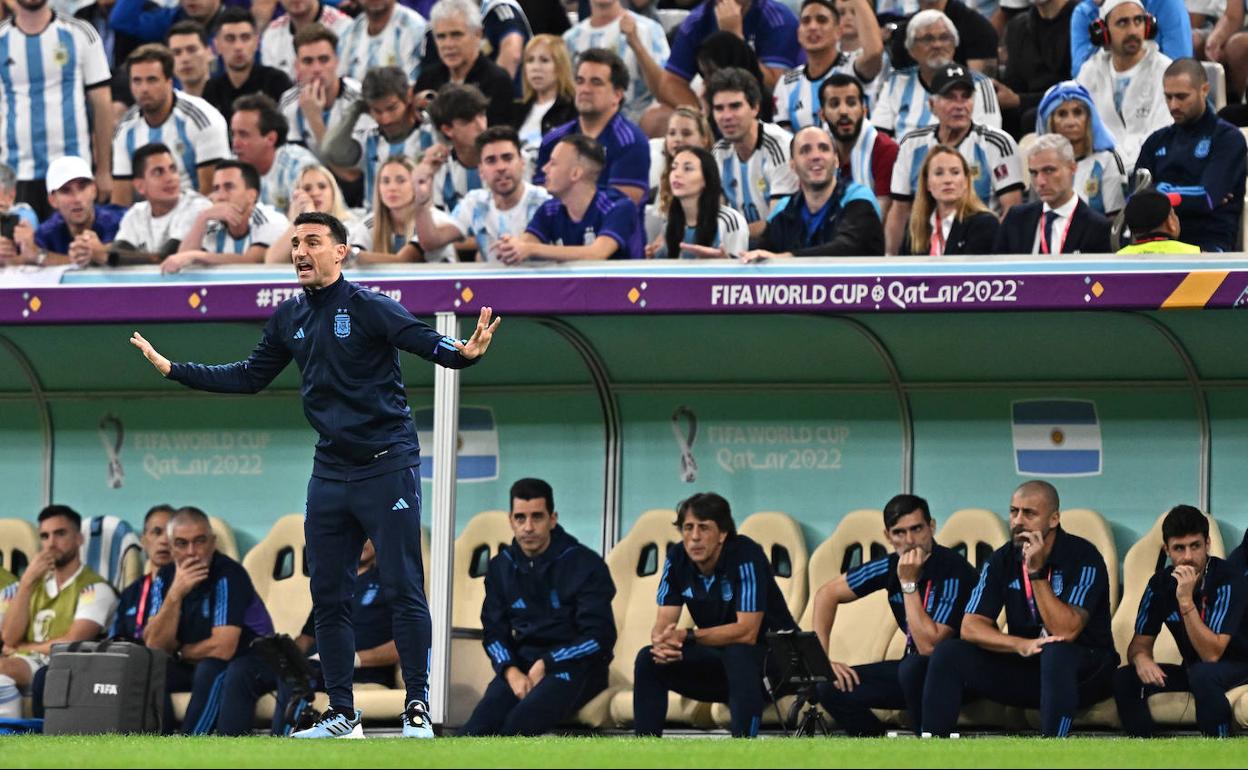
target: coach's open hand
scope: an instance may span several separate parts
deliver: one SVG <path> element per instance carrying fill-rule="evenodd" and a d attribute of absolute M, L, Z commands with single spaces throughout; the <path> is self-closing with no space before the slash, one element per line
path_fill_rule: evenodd
<path fill-rule="evenodd" d="M 171 370 L 171 364 L 169 360 L 157 352 L 149 342 L 136 331 L 130 339 L 131 344 L 139 348 L 145 357 L 162 375 L 167 377 Z"/>
<path fill-rule="evenodd" d="M 495 318 L 491 324 L 492 309 L 488 307 L 483 307 L 480 312 L 478 323 L 474 332 L 466 343 L 455 341 L 454 345 L 465 358 L 474 359 L 485 354 L 491 342 L 493 335 L 501 321 L 501 317 Z"/>

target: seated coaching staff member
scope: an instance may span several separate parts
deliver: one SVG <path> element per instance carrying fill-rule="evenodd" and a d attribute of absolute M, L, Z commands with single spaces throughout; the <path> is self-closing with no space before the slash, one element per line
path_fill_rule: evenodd
<path fill-rule="evenodd" d="M 814 629 L 826 651 L 838 606 L 863 598 L 878 590 L 886 590 L 897 625 L 908 636 L 904 658 L 851 667 L 833 661 L 836 682 L 819 685 L 819 699 L 823 706 L 851 736 L 884 735 L 884 725 L 871 713 L 871 708 L 907 709 L 916 733 L 922 723 L 921 710 L 923 689 L 931 653 L 939 642 L 957 636 L 967 599 L 976 581 L 976 573 L 966 559 L 954 551 L 935 543 L 935 525 L 926 499 L 904 494 L 893 497 L 884 508 L 884 532 L 896 552 L 853 569 L 822 586 L 814 598 Z"/>
<path fill-rule="evenodd" d="M 537 735 L 553 729 L 606 687 L 616 632 L 611 604 L 616 590 L 604 560 L 559 527 L 550 484 L 539 479 L 523 478 L 512 484 L 510 522 L 514 537 L 511 544 L 491 560 L 485 579 L 486 594 L 481 616 L 484 633 L 483 644 L 497 675 L 459 734 L 468 736 L 491 735 Z"/>
<path fill-rule="evenodd" d="M 1195 699 L 1197 723 L 1203 735 L 1214 737 L 1230 736 L 1233 714 L 1225 692 L 1248 681 L 1248 630 L 1244 626 L 1248 595 L 1248 585 L 1241 570 L 1209 553 L 1209 520 L 1194 506 L 1180 505 L 1171 509 L 1162 523 L 1163 547 L 1172 564 L 1157 571 L 1150 581 L 1140 601 L 1135 631 L 1127 652 L 1128 664 L 1117 671 L 1115 678 L 1115 698 L 1124 730 L 1132 736 L 1150 737 L 1156 729 L 1147 704 L 1148 697 L 1158 692 L 1191 692 Z M 1153 657 L 1154 645 L 1164 623 L 1173 635 L 1182 657 L 1182 665 L 1158 664 Z"/>
<path fill-rule="evenodd" d="M 923 700 L 923 731 L 945 737 L 955 728 L 964 693 L 1007 705 L 1040 709 L 1041 731 L 1047 738 L 1068 736 L 1078 706 L 1108 697 L 1118 659 L 1111 633 L 1107 573 L 1102 556 L 1090 542 L 1061 529 L 1058 491 L 1045 481 L 1030 481 L 1017 488 L 1010 503 L 1011 541 L 996 551 L 984 568 L 967 604 L 959 639 L 945 640 L 933 653 Z M 995 620 L 1004 606 L 1009 634 L 999 631 Z"/>
<path fill-rule="evenodd" d="M 676 524 L 683 542 L 669 546 L 657 597 L 659 608 L 652 634 L 652 645 L 640 649 L 635 662 L 634 691 L 635 732 L 640 736 L 661 736 L 666 717 L 669 689 L 700 701 L 727 702 L 731 713 L 731 732 L 734 737 L 757 736 L 764 704 L 763 682 L 767 632 L 797 630 L 762 547 L 748 537 L 737 534 L 728 501 L 714 493 L 698 493 L 679 504 Z M 697 628 L 677 629 L 682 607 L 686 605 Z"/>
<path fill-rule="evenodd" d="M 1051 133 L 1040 136 L 1028 150 L 1027 167 L 1037 201 L 1012 207 L 1006 214 L 998 232 L 993 254 L 1034 254 L 1109 253 L 1111 222 L 1075 194 L 1074 182 L 1078 167 L 1073 148 L 1069 141 L 1061 134 Z"/>

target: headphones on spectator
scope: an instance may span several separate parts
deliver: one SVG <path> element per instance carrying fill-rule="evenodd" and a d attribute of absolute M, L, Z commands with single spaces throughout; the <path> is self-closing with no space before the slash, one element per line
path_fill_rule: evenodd
<path fill-rule="evenodd" d="M 1089 24 L 1089 36 L 1092 44 L 1096 47 L 1108 48 L 1110 43 L 1109 32 L 1109 26 L 1106 20 L 1098 18 Z M 1156 17 L 1150 13 L 1145 12 L 1144 35 L 1145 40 L 1153 40 L 1157 37 L 1158 29 L 1158 23 Z"/>

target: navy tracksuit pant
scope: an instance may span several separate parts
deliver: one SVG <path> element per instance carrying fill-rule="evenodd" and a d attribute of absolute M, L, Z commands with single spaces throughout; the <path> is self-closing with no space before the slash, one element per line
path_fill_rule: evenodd
<path fill-rule="evenodd" d="M 393 633 L 400 660 L 407 701 L 428 702 L 428 673 L 431 643 L 431 619 L 425 596 L 421 547 L 421 506 L 419 470 L 414 466 L 370 478 L 353 481 L 336 481 L 313 477 L 308 486 L 305 532 L 317 641 L 326 688 L 332 707 L 352 712 L 355 639 L 350 617 L 361 549 L 366 538 L 374 542 L 383 593 L 393 609 Z"/>
<path fill-rule="evenodd" d="M 699 701 L 727 703 L 731 713 L 731 732 L 734 737 L 752 737 L 757 735 L 765 702 L 763 679 L 767 648 L 762 645 L 733 644 L 722 647 L 710 647 L 696 644 L 684 646 L 682 661 L 660 665 L 654 662 L 649 646 L 642 648 L 636 657 L 634 683 L 634 725 L 637 736 L 661 736 L 666 719 L 669 690 Z"/>
<path fill-rule="evenodd" d="M 1170 664 L 1159 664 L 1166 677 L 1164 686 L 1144 685 L 1139 678 L 1133 665 L 1127 665 L 1117 670 L 1114 679 L 1114 693 L 1120 718 L 1125 731 L 1130 735 L 1138 737 L 1151 737 L 1157 729 L 1146 701 L 1150 695 L 1165 692 L 1191 692 L 1195 700 L 1197 724 L 1203 735 L 1214 737 L 1230 736 L 1233 713 L 1225 692 L 1248 681 L 1248 662 L 1220 661 L 1196 663 L 1189 667 Z"/>
<path fill-rule="evenodd" d="M 251 655 L 245 651 L 240 651 L 232 661 L 213 658 L 207 658 L 191 664 L 170 658 L 166 671 L 166 690 L 164 712 L 164 730 L 166 734 L 172 733 L 175 722 L 171 694 L 177 692 L 191 692 L 191 697 L 182 724 L 182 733 L 189 735 L 205 735 L 215 731 L 222 708 L 224 684 L 229 667 L 242 665 Z"/>
<path fill-rule="evenodd" d="M 907 709 L 912 728 L 918 733 L 922 720 L 922 697 L 930 657 L 912 653 L 902 659 L 855 666 L 860 682 L 850 691 L 839 691 L 832 682 L 818 685 L 819 702 L 833 717 L 839 726 L 852 736 L 877 736 L 885 734 L 885 727 L 870 709 Z"/>
<path fill-rule="evenodd" d="M 1077 708 L 1109 697 L 1118 660 L 1116 651 L 1091 648 L 1067 642 L 1050 643 L 1037 655 L 1026 659 L 1016 654 L 991 652 L 961 639 L 949 639 L 938 645 L 932 654 L 924 690 L 921 730 L 937 736 L 947 736 L 955 727 L 964 698 L 985 698 L 1006 705 L 1040 709 L 1042 735 L 1062 738 L 1070 732 Z"/>
<path fill-rule="evenodd" d="M 556 672 L 548 672 L 523 700 L 518 700 L 504 676 L 500 675 L 493 679 L 470 717 L 458 733 L 462 736 L 524 735 L 531 736 L 546 733 L 575 714 L 586 703 L 606 688 L 608 681 L 608 664 L 599 659 L 572 666 L 563 666 Z"/>

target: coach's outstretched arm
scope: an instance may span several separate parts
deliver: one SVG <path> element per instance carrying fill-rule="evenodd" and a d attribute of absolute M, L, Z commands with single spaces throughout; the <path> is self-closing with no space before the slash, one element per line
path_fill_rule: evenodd
<path fill-rule="evenodd" d="M 229 364 L 209 366 L 191 363 L 172 363 L 162 355 L 136 330 L 129 341 L 140 350 L 148 361 L 164 376 L 194 389 L 212 392 L 253 394 L 265 388 L 285 367 L 291 360 L 290 351 L 274 342 L 277 337 L 275 322 L 272 317 L 267 324 L 260 342 L 246 360 Z"/>
<path fill-rule="evenodd" d="M 367 297 L 376 311 L 375 317 L 383 324 L 385 337 L 389 343 L 402 350 L 419 356 L 436 364 L 450 368 L 464 368 L 475 364 L 486 352 L 501 321 L 501 317 L 493 319 L 491 324 L 492 311 L 491 307 L 482 307 L 477 324 L 471 337 L 465 341 L 445 337 L 413 315 L 397 302 L 383 295 L 376 294 Z"/>

